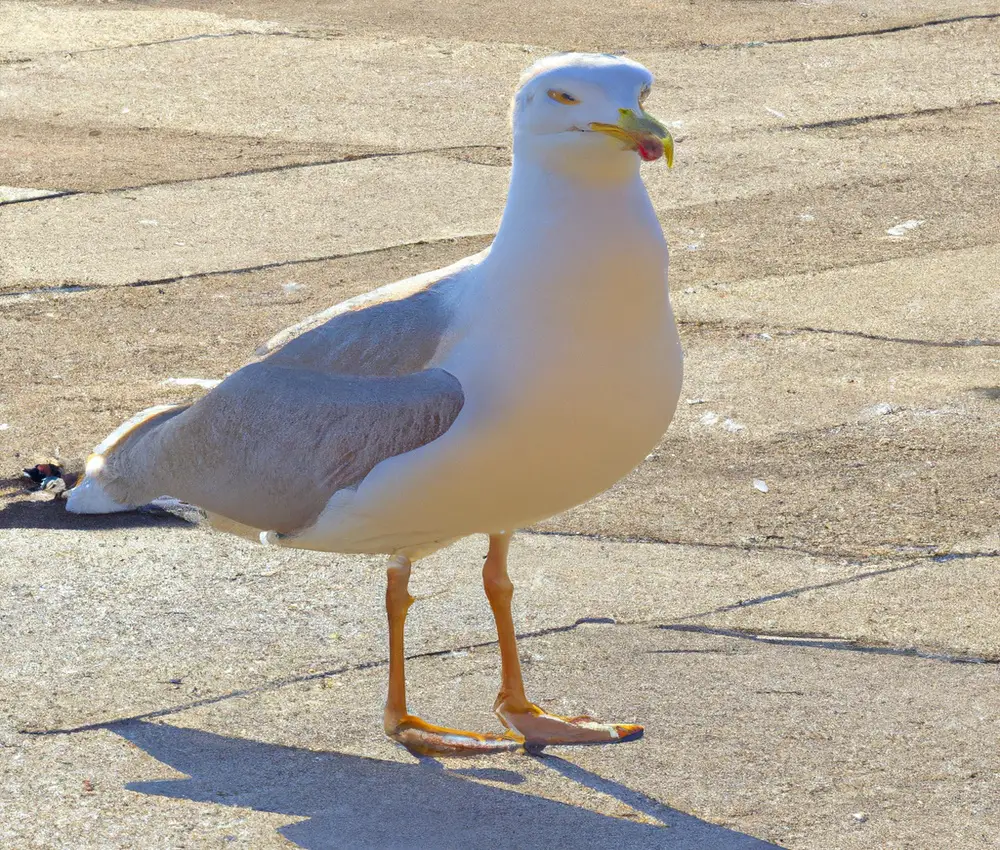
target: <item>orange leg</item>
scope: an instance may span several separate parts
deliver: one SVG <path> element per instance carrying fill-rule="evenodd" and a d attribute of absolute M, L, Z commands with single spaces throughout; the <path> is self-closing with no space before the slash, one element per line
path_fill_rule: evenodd
<path fill-rule="evenodd" d="M 490 548 L 483 570 L 484 588 L 494 614 L 501 657 L 501 687 L 494 705 L 494 711 L 505 727 L 528 744 L 536 747 L 557 744 L 590 744 L 620 742 L 642 737 L 643 727 L 632 724 L 602 724 L 586 716 L 568 718 L 550 714 L 526 699 L 511 611 L 513 585 L 507 573 L 507 556 L 510 538 L 507 534 L 490 535 Z"/>
<path fill-rule="evenodd" d="M 404 629 L 407 610 L 414 600 L 407 590 L 412 563 L 407 558 L 398 555 L 391 558 L 387 571 L 386 605 L 389 630 L 389 681 L 384 723 L 386 734 L 416 754 L 429 755 L 472 755 L 516 749 L 521 745 L 521 738 L 477 733 L 433 725 L 407 712 L 405 675 Z"/>

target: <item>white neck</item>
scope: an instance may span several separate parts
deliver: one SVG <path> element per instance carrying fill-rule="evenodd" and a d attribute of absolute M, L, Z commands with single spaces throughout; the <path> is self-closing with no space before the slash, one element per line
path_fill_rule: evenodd
<path fill-rule="evenodd" d="M 543 239 L 553 240 L 559 233 L 570 238 L 574 233 L 589 238 L 600 237 L 602 231 L 610 234 L 621 233 L 621 227 L 652 225 L 659 230 L 648 196 L 639 174 L 638 157 L 625 151 L 622 157 L 610 158 L 603 168 L 587 168 L 585 163 L 576 162 L 562 163 L 563 167 L 554 166 L 551 156 L 518 155 L 516 146 L 507 201 L 499 229 L 491 252 L 504 252 L 509 249 L 519 250 L 525 244 L 536 244 Z M 549 252 L 560 250 L 559 244 L 549 244 Z M 571 237 L 570 245 L 578 241 Z"/>
<path fill-rule="evenodd" d="M 551 299 L 564 305 L 569 300 L 578 309 L 589 303 L 598 312 L 629 298 L 637 308 L 643 301 L 664 299 L 667 250 L 662 231 L 639 173 L 638 156 L 624 151 L 621 158 L 612 157 L 610 168 L 584 170 L 576 167 L 559 170 L 539 157 L 515 155 L 508 198 L 501 223 L 485 265 L 499 273 L 485 275 L 497 283 L 490 298 L 496 302 L 531 300 L 539 308 Z M 525 265 L 525 258 L 533 258 L 530 266 Z"/>
<path fill-rule="evenodd" d="M 635 163 L 631 174 L 617 180 L 588 181 L 525 158 L 515 158 L 507 204 L 492 248 L 476 269 L 474 285 L 462 291 L 466 317 L 456 322 L 465 331 L 440 350 L 438 363 L 464 382 L 469 374 L 497 373 L 490 380 L 507 381 L 514 359 L 528 372 L 540 372 L 548 363 L 552 376 L 564 367 L 576 373 L 585 361 L 609 366 L 621 359 L 629 364 L 647 357 L 649 346 L 659 346 L 673 322 L 667 289 L 667 245 Z"/>

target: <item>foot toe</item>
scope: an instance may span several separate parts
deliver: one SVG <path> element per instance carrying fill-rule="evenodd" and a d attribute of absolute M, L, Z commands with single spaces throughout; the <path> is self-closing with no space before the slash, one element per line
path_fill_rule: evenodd
<path fill-rule="evenodd" d="M 623 742 L 637 740 L 643 737 L 644 733 L 644 727 L 638 724 L 615 724 L 614 729 L 617 735 L 619 742 Z"/>
<path fill-rule="evenodd" d="M 480 733 L 434 725 L 429 723 L 414 715 L 405 715 L 393 726 L 387 726 L 387 735 L 416 755 L 439 756 L 455 756 L 478 755 L 516 750 L 523 744 L 523 739 L 510 733 L 503 735 Z"/>
<path fill-rule="evenodd" d="M 496 710 L 497 715 L 506 727 L 524 738 L 527 748 L 533 751 L 548 745 L 599 744 L 618 743 L 640 739 L 644 732 L 643 727 L 636 724 L 614 724 L 602 723 L 587 715 L 566 717 L 550 714 L 535 705 L 529 705 L 526 710 L 514 711 L 502 703 Z"/>

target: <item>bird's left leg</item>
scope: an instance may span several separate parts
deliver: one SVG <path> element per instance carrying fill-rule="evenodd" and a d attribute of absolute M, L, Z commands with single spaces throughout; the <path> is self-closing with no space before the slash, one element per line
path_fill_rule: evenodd
<path fill-rule="evenodd" d="M 526 699 L 511 611 L 513 585 L 507 573 L 507 557 L 510 539 L 509 533 L 490 535 L 490 547 L 483 570 L 484 587 L 495 618 L 501 657 L 501 688 L 494 704 L 494 712 L 507 729 L 524 738 L 527 745 L 584 744 L 610 743 L 636 739 L 642 736 L 644 730 L 640 725 L 599 723 L 589 716 L 566 717 L 550 714 Z"/>
<path fill-rule="evenodd" d="M 390 560 L 387 570 L 386 604 L 389 630 L 389 680 L 387 700 L 384 715 L 384 725 L 387 736 L 406 746 L 411 752 L 424 755 L 470 755 L 512 750 L 520 746 L 521 740 L 510 735 L 483 734 L 433 725 L 407 712 L 405 676 L 404 628 L 408 608 L 414 601 L 407 588 L 412 565 L 408 558 L 398 555 Z"/>

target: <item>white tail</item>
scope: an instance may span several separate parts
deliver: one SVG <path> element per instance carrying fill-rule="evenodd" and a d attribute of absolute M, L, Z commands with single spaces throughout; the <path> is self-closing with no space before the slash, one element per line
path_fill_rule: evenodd
<path fill-rule="evenodd" d="M 93 476 L 85 476 L 83 480 L 67 494 L 66 510 L 78 514 L 104 514 L 131 510 L 130 506 L 120 504 L 111 498 L 103 489 Z"/>

